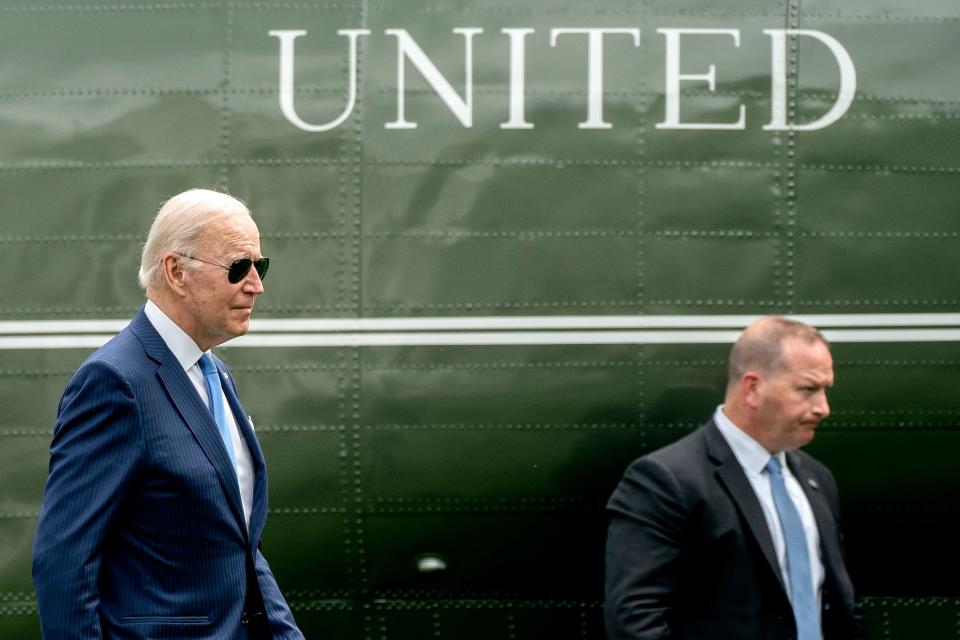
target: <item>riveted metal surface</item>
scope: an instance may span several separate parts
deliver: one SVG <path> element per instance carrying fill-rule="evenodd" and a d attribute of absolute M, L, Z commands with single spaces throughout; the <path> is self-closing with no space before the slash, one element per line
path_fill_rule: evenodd
<path fill-rule="evenodd" d="M 721 399 L 729 343 L 691 335 L 718 316 L 770 313 L 817 314 L 854 332 L 834 342 L 833 413 L 809 449 L 833 470 L 841 490 L 849 556 L 872 636 L 897 640 L 960 638 L 957 533 L 960 528 L 960 478 L 954 461 L 960 442 L 960 352 L 957 313 L 960 68 L 955 62 L 960 16 L 954 0 L 812 0 L 504 2 L 346 1 L 109 2 L 104 0 L 0 0 L 0 264 L 5 284 L 0 319 L 0 638 L 39 638 L 29 556 L 46 470 L 50 431 L 62 386 L 93 345 L 81 340 L 117 329 L 79 330 L 70 321 L 127 320 L 143 302 L 134 279 L 146 230 L 161 201 L 193 185 L 225 188 L 251 205 L 273 263 L 255 319 L 413 321 L 415 329 L 302 328 L 253 331 L 251 348 L 222 348 L 269 462 L 271 514 L 262 544 L 306 637 L 600 640 L 605 499 L 629 461 L 698 427 Z M 813 131 L 774 130 L 772 39 L 764 30 L 787 28 L 827 33 L 846 50 L 857 76 L 854 100 L 838 121 Z M 842 77 L 838 57 L 821 41 L 806 36 L 786 39 L 783 109 L 789 123 L 814 123 L 838 102 Z M 351 75 L 357 79 L 356 102 L 341 124 L 317 133 L 298 128 L 280 108 L 280 39 L 269 31 L 307 31 L 296 38 L 292 106 L 306 125 L 330 124 L 347 107 Z M 677 98 L 667 96 L 668 29 L 712 28 L 716 33 L 683 36 L 681 73 L 704 74 L 715 64 L 715 84 L 685 78 Z M 663 319 L 681 338 L 660 345 L 657 331 L 590 345 L 610 317 Z M 891 313 L 910 314 L 893 325 L 902 331 L 923 314 L 934 337 L 857 340 Z M 602 73 L 585 35 L 553 29 L 629 29 L 603 37 Z M 547 325 L 545 332 L 497 326 L 503 319 Z M 424 574 L 416 563 L 425 556 L 442 558 L 445 568 Z M 342 29 L 358 30 L 356 70 Z M 678 121 L 699 126 L 665 128 L 675 98 Z M 455 323 L 476 320 L 479 344 Z M 430 65 L 401 43 L 403 29 Z M 549 333 L 569 320 L 576 335 Z"/>

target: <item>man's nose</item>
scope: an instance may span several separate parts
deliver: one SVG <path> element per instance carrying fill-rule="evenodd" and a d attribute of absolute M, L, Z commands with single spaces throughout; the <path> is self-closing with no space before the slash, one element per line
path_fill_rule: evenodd
<path fill-rule="evenodd" d="M 257 295 L 262 294 L 265 290 L 262 279 L 260 278 L 259 274 L 255 268 L 252 267 L 244 279 L 243 290 L 244 292 Z"/>
<path fill-rule="evenodd" d="M 825 391 L 820 391 L 817 395 L 814 402 L 813 412 L 822 419 L 824 419 L 830 415 L 830 408 Z"/>

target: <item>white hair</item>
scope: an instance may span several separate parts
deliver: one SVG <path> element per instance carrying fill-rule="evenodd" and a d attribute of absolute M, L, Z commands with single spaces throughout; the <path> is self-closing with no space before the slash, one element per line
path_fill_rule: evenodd
<path fill-rule="evenodd" d="M 154 218 L 141 254 L 141 263 L 138 276 L 140 287 L 146 290 L 159 286 L 162 281 L 161 261 L 164 254 L 171 252 L 192 256 L 196 249 L 197 242 L 206 224 L 224 218 L 237 215 L 252 215 L 243 202 L 225 193 L 203 189 L 192 189 L 174 196 L 165 202 Z M 197 266 L 191 264 L 189 268 Z"/>

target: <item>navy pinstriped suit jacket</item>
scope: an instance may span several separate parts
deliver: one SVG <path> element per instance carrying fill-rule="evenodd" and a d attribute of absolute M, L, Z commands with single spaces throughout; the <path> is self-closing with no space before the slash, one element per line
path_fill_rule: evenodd
<path fill-rule="evenodd" d="M 267 478 L 263 455 L 224 364 L 216 359 L 227 399 L 250 450 L 255 474 L 253 508 L 249 532 L 245 524 L 236 476 L 212 417 L 179 363 L 141 310 L 124 330 L 86 360 L 72 377 L 61 399 L 51 450 L 50 468 L 34 548 L 33 571 L 42 629 L 46 639 L 91 638 L 191 638 L 245 640 L 249 637 L 303 638 L 258 546 L 267 513 Z M 270 627 L 257 633 L 258 625 L 243 623 L 244 615 L 264 610 Z"/>

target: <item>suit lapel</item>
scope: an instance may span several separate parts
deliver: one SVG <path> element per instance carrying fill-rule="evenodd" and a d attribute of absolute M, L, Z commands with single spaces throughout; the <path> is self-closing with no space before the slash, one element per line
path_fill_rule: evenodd
<path fill-rule="evenodd" d="M 786 456 L 788 465 L 799 483 L 811 507 L 818 529 L 823 563 L 828 576 L 835 576 L 837 567 L 843 567 L 839 543 L 836 534 L 838 528 L 825 495 L 816 481 L 805 467 L 800 456 L 794 452 L 788 452 Z"/>
<path fill-rule="evenodd" d="M 131 329 L 140 339 L 148 355 L 159 363 L 157 374 L 173 403 L 218 475 L 232 512 L 241 524 L 245 522 L 236 474 L 225 448 L 216 424 L 184 370 L 141 310 L 131 323 Z M 240 528 L 246 532 L 245 524 Z"/>
<path fill-rule="evenodd" d="M 712 420 L 705 428 L 703 432 L 706 442 L 708 455 L 715 466 L 718 478 L 725 487 L 743 516 L 767 563 L 777 580 L 784 589 L 782 574 L 776 556 L 768 525 L 755 491 L 744 473 L 742 468 L 726 441 Z"/>
<path fill-rule="evenodd" d="M 254 482 L 253 511 L 249 528 L 251 542 L 256 541 L 265 523 L 266 518 L 267 490 L 265 459 L 248 418 L 239 400 L 233 381 L 223 365 L 219 360 L 215 360 L 220 374 L 223 389 L 234 416 L 251 456 L 254 476 Z"/>

